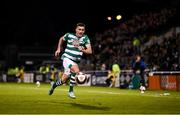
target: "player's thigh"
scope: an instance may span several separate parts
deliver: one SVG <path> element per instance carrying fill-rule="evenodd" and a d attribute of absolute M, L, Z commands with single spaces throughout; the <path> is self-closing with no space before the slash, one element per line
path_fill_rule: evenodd
<path fill-rule="evenodd" d="M 71 72 L 75 73 L 79 73 L 80 69 L 79 71 L 79 67 L 76 63 L 75 65 L 72 65 L 71 69 L 70 67 Z"/>
<path fill-rule="evenodd" d="M 79 71 L 79 67 L 77 63 L 73 61 L 68 58 L 64 58 L 63 61 L 63 65 L 65 70 L 71 72 L 76 73 L 80 72 Z M 67 73 L 66 71 L 65 73 Z M 69 70 L 70 70 L 71 71 L 69 71 Z"/>

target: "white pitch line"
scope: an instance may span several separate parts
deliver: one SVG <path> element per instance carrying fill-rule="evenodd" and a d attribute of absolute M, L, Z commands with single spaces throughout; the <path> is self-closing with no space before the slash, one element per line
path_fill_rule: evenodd
<path fill-rule="evenodd" d="M 165 97 L 163 98 L 167 97 L 165 98 L 180 98 L 180 97 L 176 96 L 178 97 L 174 97 L 173 95 L 173 97 L 170 95 L 171 96 L 166 96 L 162 95 L 162 96 L 161 95 L 156 93 L 157 94 L 151 95 L 153 94 L 146 94 L 146 92 L 143 94 L 142 95 L 139 91 L 139 94 L 135 93 L 130 93 L 132 94 L 126 93 L 121 93 L 123 92 L 119 93 L 115 92 L 103 91 L 88 91 L 82 90 L 77 92 L 83 92 L 88 93 L 86 92 L 91 93 L 102 94 L 117 95 L 125 95 L 140 96 L 155 97 Z M 24 89 L 39 90 L 49 90 L 47 88 L 37 87 L 36 88 L 36 84 L 34 88 L 32 87 L 27 87 L 19 86 L 21 87 L 16 87 L 16 89 Z M 68 89 L 63 89 L 59 88 L 55 90 L 68 91 Z"/>
<path fill-rule="evenodd" d="M 142 96 L 155 97 L 161 97 L 174 98 L 180 98 L 180 97 L 164 96 L 162 96 L 158 94 L 152 95 L 148 94 L 147 96 L 147 94 L 143 94 L 139 93 L 140 94 L 134 93 L 135 94 L 121 93 L 110 92 L 102 91 L 87 91 L 85 92 L 94 93 L 105 94 L 118 95 L 130 95 L 135 96 L 133 95 L 138 96 Z"/>

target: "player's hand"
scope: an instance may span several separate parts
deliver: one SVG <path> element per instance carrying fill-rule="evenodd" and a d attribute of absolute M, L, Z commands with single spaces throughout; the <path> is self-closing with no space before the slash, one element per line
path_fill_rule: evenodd
<path fill-rule="evenodd" d="M 55 53 L 55 56 L 56 58 L 59 57 L 60 53 L 60 49 L 57 49 Z"/>
<path fill-rule="evenodd" d="M 80 46 L 77 48 L 81 51 L 85 50 L 86 49 L 82 46 Z"/>

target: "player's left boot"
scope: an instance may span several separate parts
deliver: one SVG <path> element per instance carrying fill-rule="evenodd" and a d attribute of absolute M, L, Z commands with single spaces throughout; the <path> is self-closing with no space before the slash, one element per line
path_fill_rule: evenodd
<path fill-rule="evenodd" d="M 75 99 L 77 97 L 73 94 L 75 93 L 71 91 L 71 92 L 68 93 L 68 96 L 71 98 Z"/>

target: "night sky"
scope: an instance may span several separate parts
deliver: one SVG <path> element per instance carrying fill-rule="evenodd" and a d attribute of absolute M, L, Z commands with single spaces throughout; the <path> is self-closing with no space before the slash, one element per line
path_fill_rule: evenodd
<path fill-rule="evenodd" d="M 145 0 L 107 0 L 103 2 L 95 0 L 68 0 L 62 1 L 64 0 L 38 1 L 40 0 L 34 1 L 30 0 L 18 1 L 17 0 L 13 1 L 8 1 L 8 0 L 0 4 L 1 10 L 0 28 L 1 28 L 0 42 L 1 46 L 4 45 L 14 44 L 21 45 L 32 45 L 36 44 L 45 45 L 54 45 L 58 40 L 58 38 L 67 32 L 73 32 L 76 22 L 83 22 L 87 25 L 86 32 L 89 36 L 93 37 L 96 32 L 101 32 L 112 25 L 109 24 L 106 19 L 106 16 L 114 16 L 120 13 L 123 17 L 121 21 L 125 21 L 133 15 L 138 13 L 142 13 L 149 10 L 155 10 L 162 7 L 168 7 L 172 6 L 177 7 L 178 0 Z M 117 22 L 112 23 L 116 24 Z"/>

